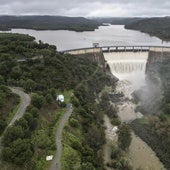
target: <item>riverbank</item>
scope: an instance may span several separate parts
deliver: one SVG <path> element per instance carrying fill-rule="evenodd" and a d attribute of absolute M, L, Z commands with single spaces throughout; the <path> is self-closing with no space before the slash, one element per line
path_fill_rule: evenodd
<path fill-rule="evenodd" d="M 75 17 L 55 16 L 40 16 L 36 15 L 38 16 L 0 16 L 0 30 L 5 31 L 9 31 L 13 28 L 20 29 L 24 29 L 43 30 L 70 30 L 79 32 L 86 31 L 93 31 L 98 28 L 98 26 L 102 25 L 102 23 L 81 17 Z"/>

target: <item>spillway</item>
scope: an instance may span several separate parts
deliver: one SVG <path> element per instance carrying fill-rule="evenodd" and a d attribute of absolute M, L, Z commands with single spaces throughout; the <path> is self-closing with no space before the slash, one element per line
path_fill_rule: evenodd
<path fill-rule="evenodd" d="M 121 88 L 117 91 L 122 91 L 125 95 L 127 97 L 135 90 L 139 89 L 141 87 L 145 84 L 145 73 L 146 65 L 148 57 L 148 52 L 142 52 L 117 52 L 103 53 L 105 59 L 110 68 L 110 70 L 114 76 L 115 76 L 121 81 L 117 82 L 120 84 L 116 87 Z"/>

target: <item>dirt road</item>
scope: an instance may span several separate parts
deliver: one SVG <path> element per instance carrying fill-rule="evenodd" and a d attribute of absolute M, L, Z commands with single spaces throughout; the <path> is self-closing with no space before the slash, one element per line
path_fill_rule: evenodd
<path fill-rule="evenodd" d="M 6 128 L 3 133 L 6 131 L 8 127 L 13 125 L 15 122 L 15 121 L 19 119 L 23 116 L 28 105 L 30 104 L 31 100 L 30 96 L 22 91 L 22 90 L 18 88 L 10 87 L 10 90 L 14 93 L 20 96 L 21 101 L 21 105 L 20 106 L 15 114 L 15 115 L 12 119 L 9 124 Z M 1 155 L 2 149 L 2 145 L 1 141 L 2 143 L 2 138 L 3 134 L 2 134 L 0 138 L 0 165 L 1 163 Z"/>
<path fill-rule="evenodd" d="M 21 89 L 17 88 L 10 87 L 11 91 L 16 94 L 20 96 L 21 102 L 21 104 L 18 110 L 17 111 L 17 112 L 11 121 L 8 126 L 9 126 L 13 125 L 15 121 L 19 119 L 23 116 L 28 105 L 30 104 L 31 100 L 30 96 L 22 91 Z"/>
<path fill-rule="evenodd" d="M 70 107 L 67 111 L 63 116 L 61 119 L 56 132 L 56 143 L 57 149 L 56 154 L 53 160 L 51 165 L 50 170 L 61 170 L 61 162 L 62 146 L 62 132 L 65 125 L 73 111 L 71 107 Z"/>

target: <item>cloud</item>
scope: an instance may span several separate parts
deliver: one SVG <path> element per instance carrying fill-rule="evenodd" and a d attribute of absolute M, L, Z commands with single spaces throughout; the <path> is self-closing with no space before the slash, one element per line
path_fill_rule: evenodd
<path fill-rule="evenodd" d="M 100 16 L 109 17 L 107 16 L 116 17 L 139 16 L 166 16 L 170 15 L 170 4 L 169 0 L 144 0 L 146 1 L 138 0 L 70 0 L 49 0 L 51 1 L 43 0 L 13 0 L 15 1 L 7 0 L 0 0 L 0 14 L 2 15 L 6 14 L 13 15 L 58 15 L 73 16 L 96 17 L 102 17 Z"/>

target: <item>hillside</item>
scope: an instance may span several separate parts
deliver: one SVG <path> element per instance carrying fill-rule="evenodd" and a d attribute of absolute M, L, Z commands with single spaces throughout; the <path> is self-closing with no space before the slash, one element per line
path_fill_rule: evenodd
<path fill-rule="evenodd" d="M 0 30 L 6 31 L 4 30 L 10 30 L 13 28 L 33 29 L 36 30 L 65 30 L 84 31 L 92 31 L 97 28 L 100 24 L 100 23 L 81 17 L 73 17 L 55 16 L 0 16 Z"/>
<path fill-rule="evenodd" d="M 78 163 L 80 169 L 86 169 L 89 165 L 93 169 L 103 169 L 103 161 L 101 149 L 105 141 L 104 132 L 102 121 L 103 111 L 101 112 L 96 101 L 97 96 L 101 92 L 105 85 L 112 85 L 113 83 L 109 76 L 96 64 L 84 57 L 77 57 L 69 55 L 64 55 L 57 52 L 55 46 L 40 42 L 38 43 L 34 41 L 34 38 L 27 35 L 15 34 L 0 34 L 0 68 L 1 82 L 4 87 L 13 86 L 22 87 L 26 93 L 31 94 L 31 105 L 29 105 L 23 117 L 19 120 L 15 122 L 13 126 L 9 127 L 3 135 L 2 144 L 3 144 L 1 169 L 3 170 L 7 169 L 26 170 L 43 170 L 48 169 L 50 162 L 49 163 L 44 160 L 47 155 L 54 155 L 56 150 L 55 141 L 56 128 L 62 115 L 64 115 L 67 109 L 66 105 L 72 102 L 74 110 L 72 115 L 71 122 L 72 128 L 68 130 L 69 134 L 70 135 L 66 138 L 71 142 L 69 147 L 64 148 L 64 156 L 62 159 L 67 164 L 62 164 L 65 166 L 74 167 L 74 162 Z M 56 101 L 57 94 L 64 94 L 65 98 L 65 102 L 63 104 Z M 6 97 L 2 98 L 4 94 L 8 92 L 0 90 L 0 95 L 2 105 L 7 100 Z M 74 140 L 73 135 L 74 132 L 78 132 L 81 138 Z M 94 133 L 96 140 L 94 141 L 89 135 L 93 136 Z M 1 130 L 2 132 L 6 125 L 5 123 Z M 72 130 L 73 126 L 76 130 L 72 131 Z M 37 57 L 41 55 L 41 59 Z M 17 59 L 25 59 L 23 61 Z M 9 117 L 7 113 L 5 117 Z M 97 139 L 99 143 L 95 143 Z M 75 158 L 71 154 L 74 153 Z"/>
<path fill-rule="evenodd" d="M 144 19 L 145 18 L 136 17 L 132 18 L 134 17 L 121 17 L 123 18 L 119 17 L 111 17 L 109 18 L 105 17 L 107 18 L 103 18 L 101 17 L 102 18 L 98 17 L 100 18 L 92 18 L 92 20 L 102 23 L 109 23 L 113 25 L 123 25 L 130 24 L 130 23 Z"/>
<path fill-rule="evenodd" d="M 145 19 L 137 21 L 132 22 L 125 25 L 125 28 L 128 29 L 138 30 L 142 32 L 150 34 L 152 36 L 156 36 L 163 40 L 170 40 L 170 17 L 166 17 L 162 18 L 153 18 Z"/>

